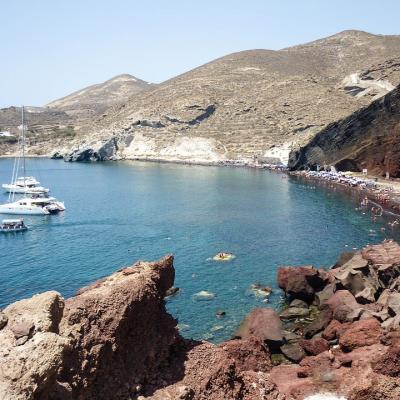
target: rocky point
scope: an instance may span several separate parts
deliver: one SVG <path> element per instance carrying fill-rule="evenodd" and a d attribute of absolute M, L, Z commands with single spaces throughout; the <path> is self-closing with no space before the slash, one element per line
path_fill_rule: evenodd
<path fill-rule="evenodd" d="M 10 305 L 0 312 L 0 396 L 2 400 L 147 399 L 158 400 L 173 399 L 304 400 L 322 398 L 353 400 L 400 399 L 400 246 L 391 240 L 367 247 L 358 252 L 342 255 L 334 266 L 328 270 L 311 267 L 280 267 L 277 281 L 287 297 L 288 306 L 280 313 L 270 308 L 256 308 L 245 318 L 235 334 L 235 338 L 218 345 L 184 339 L 179 334 L 176 321 L 166 312 L 164 299 L 174 282 L 173 256 L 168 256 L 154 263 L 139 262 L 80 290 L 75 297 L 65 300 L 55 291 L 46 292 Z"/>

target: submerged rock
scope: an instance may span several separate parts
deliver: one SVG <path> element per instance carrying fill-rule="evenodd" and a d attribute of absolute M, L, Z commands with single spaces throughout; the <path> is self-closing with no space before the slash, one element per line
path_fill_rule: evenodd
<path fill-rule="evenodd" d="M 180 288 L 173 286 L 171 288 L 166 291 L 166 295 L 165 296 L 167 297 L 171 297 L 176 295 L 180 292 Z"/>
<path fill-rule="evenodd" d="M 265 299 L 269 297 L 272 293 L 272 288 L 268 286 L 265 286 L 265 287 L 258 283 L 253 283 L 250 288 L 252 292 L 253 292 L 255 296 L 261 297 Z"/>
<path fill-rule="evenodd" d="M 193 295 L 193 299 L 197 301 L 209 301 L 214 299 L 215 298 L 215 294 L 204 290 Z"/>

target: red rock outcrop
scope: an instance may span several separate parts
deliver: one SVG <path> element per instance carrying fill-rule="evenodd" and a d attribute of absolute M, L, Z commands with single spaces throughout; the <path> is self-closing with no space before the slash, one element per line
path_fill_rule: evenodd
<path fill-rule="evenodd" d="M 6 400 L 34 399 L 38 400 L 85 399 L 116 399 L 130 396 L 134 387 L 149 377 L 170 354 L 170 348 L 177 335 L 176 322 L 166 311 L 163 298 L 167 289 L 172 286 L 174 279 L 173 256 L 168 256 L 156 263 L 138 263 L 131 267 L 125 268 L 106 278 L 80 291 L 78 295 L 66 301 L 56 292 L 47 292 L 15 303 L 2 310 L 7 322 L 0 331 L 0 398 Z"/>
<path fill-rule="evenodd" d="M 303 400 L 306 396 L 324 392 L 334 393 L 353 400 L 398 399 L 400 383 L 400 330 L 396 321 L 400 318 L 398 291 L 400 275 L 400 245 L 387 241 L 379 245 L 370 246 L 342 260 L 332 272 L 306 268 L 297 273 L 287 268 L 281 270 L 281 284 L 291 288 L 290 312 L 281 313 L 282 322 L 276 311 L 268 308 L 256 308 L 244 320 L 236 334 L 240 338 L 217 345 L 183 339 L 176 330 L 176 321 L 166 312 L 164 298 L 174 279 L 173 257 L 169 256 L 155 263 L 140 262 L 131 267 L 125 268 L 83 289 L 74 297 L 65 301 L 57 292 L 47 292 L 13 304 L 0 312 L 0 398 L 6 400 L 144 400 L 184 399 L 189 400 Z M 294 363 L 276 365 L 278 358 L 285 356 Z M 303 302 L 305 292 L 310 298 Z"/>

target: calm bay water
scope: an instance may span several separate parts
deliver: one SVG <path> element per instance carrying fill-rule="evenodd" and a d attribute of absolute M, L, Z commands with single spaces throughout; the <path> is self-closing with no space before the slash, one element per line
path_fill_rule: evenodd
<path fill-rule="evenodd" d="M 65 163 L 61 161 L 35 159 L 28 160 L 29 174 L 36 176 L 44 186 L 50 187 L 53 195 L 66 203 L 67 211 L 59 215 L 42 217 L 24 217 L 31 229 L 27 233 L 16 235 L 0 235 L 0 308 L 11 302 L 47 290 L 57 290 L 65 296 L 72 296 L 78 288 L 91 282 L 139 259 L 154 260 L 168 253 L 175 254 L 176 284 L 182 291 L 167 303 L 169 311 L 178 319 L 184 336 L 218 341 L 229 338 L 244 315 L 255 306 L 266 306 L 262 298 L 255 297 L 249 289 L 252 283 L 258 282 L 275 288 L 269 304 L 277 308 L 281 299 L 276 284 L 276 270 L 279 265 L 301 265 L 330 266 L 341 252 L 379 241 L 386 237 L 400 238 L 398 232 L 389 230 L 384 220 L 373 222 L 369 215 L 355 210 L 356 204 L 343 194 L 307 184 L 279 174 L 259 170 L 132 162 L 91 164 Z M 13 160 L 1 159 L 0 164 L 0 183 L 9 182 Z M 209 259 L 220 251 L 233 252 L 237 257 L 230 262 L 219 263 Z M 212 301 L 196 301 L 192 296 L 203 289 L 216 294 Z M 227 313 L 223 319 L 216 318 L 215 312 L 220 309 Z M 0 194 L 0 201 L 7 202 L 7 195 Z"/>

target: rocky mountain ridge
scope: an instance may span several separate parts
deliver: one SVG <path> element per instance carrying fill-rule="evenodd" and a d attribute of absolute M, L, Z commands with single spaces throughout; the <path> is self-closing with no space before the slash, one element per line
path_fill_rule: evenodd
<path fill-rule="evenodd" d="M 400 36 L 375 35 L 359 31 L 344 31 L 332 36 L 309 43 L 280 50 L 251 50 L 230 54 L 155 86 L 148 87 L 132 97 L 105 109 L 108 96 L 113 99 L 113 80 L 75 93 L 49 105 L 77 117 L 85 114 L 91 116 L 74 123 L 72 133 L 69 128 L 63 137 L 63 131 L 69 123 L 57 128 L 57 135 L 32 140 L 29 153 L 52 155 L 71 161 L 93 161 L 127 159 L 137 159 L 200 163 L 219 163 L 229 161 L 251 161 L 255 158 L 273 162 L 287 162 L 290 151 L 303 147 L 317 134 L 330 124 L 346 117 L 393 90 L 400 82 L 398 55 L 400 51 Z M 97 96 L 104 101 L 94 114 L 84 103 L 95 104 Z M 125 75 L 117 78 L 123 88 L 127 84 Z M 1 148 L 3 154 L 12 152 L 12 147 Z M 93 90 L 92 95 L 87 94 L 88 89 Z"/>
<path fill-rule="evenodd" d="M 400 395 L 399 367 L 400 353 L 400 246 L 392 240 L 369 246 L 355 253 L 344 253 L 330 271 L 311 267 L 281 267 L 278 272 L 278 282 L 290 304 L 279 316 L 272 308 L 256 308 L 245 318 L 233 339 L 218 345 L 184 339 L 178 334 L 177 323 L 166 311 L 164 299 L 174 280 L 173 256 L 168 256 L 154 263 L 140 262 L 125 268 L 82 289 L 72 298 L 65 300 L 56 292 L 46 292 L 12 304 L 0 312 L 0 393 L 3 400 L 113 400 L 121 399 L 144 400 L 221 400 L 310 400 L 324 393 L 330 393 L 340 399 L 355 400 L 398 399 Z"/>
<path fill-rule="evenodd" d="M 71 160 L 134 159 L 157 159 L 169 161 L 214 162 L 229 160 L 250 160 L 256 157 L 287 157 L 290 149 L 302 146 L 327 125 L 352 113 L 391 90 L 400 82 L 400 78 L 396 64 L 393 60 L 400 50 L 400 36 L 384 36 L 355 31 L 345 31 L 333 36 L 310 43 L 277 51 L 265 50 L 251 50 L 228 55 L 167 81 L 148 91 L 144 92 L 85 127 L 71 145 L 57 150 Z"/>

